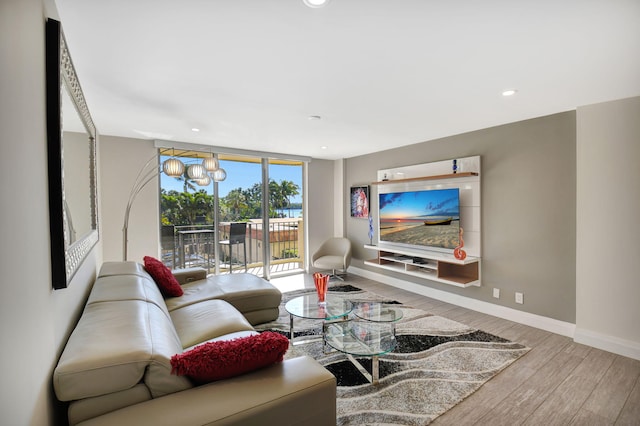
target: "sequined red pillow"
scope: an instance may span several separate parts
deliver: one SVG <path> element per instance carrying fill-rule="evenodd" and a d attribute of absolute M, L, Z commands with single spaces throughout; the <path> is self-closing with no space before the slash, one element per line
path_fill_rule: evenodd
<path fill-rule="evenodd" d="M 143 257 L 145 270 L 152 276 L 164 297 L 177 297 L 183 295 L 183 290 L 179 283 L 169 269 L 161 262 L 159 260 L 149 256 Z"/>
<path fill-rule="evenodd" d="M 172 374 L 187 376 L 197 383 L 201 384 L 231 377 L 255 370 L 282 361 L 289 345 L 289 340 L 282 335 L 274 332 L 267 331 L 260 334 L 229 340 L 207 342 L 181 354 L 174 355 L 171 359 Z"/>

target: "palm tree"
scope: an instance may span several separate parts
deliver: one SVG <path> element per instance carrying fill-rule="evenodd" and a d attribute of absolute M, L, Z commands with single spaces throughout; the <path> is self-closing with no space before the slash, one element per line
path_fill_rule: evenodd
<path fill-rule="evenodd" d="M 293 196 L 299 195 L 299 186 L 293 182 L 288 180 L 284 180 L 280 182 L 280 193 L 282 197 L 286 200 L 286 204 L 289 209 L 289 217 L 291 217 L 291 206 L 290 197 Z"/>
<path fill-rule="evenodd" d="M 248 207 L 246 201 L 246 197 L 241 187 L 230 191 L 225 198 L 225 203 L 227 207 L 229 207 L 233 215 L 233 220 L 238 220 L 241 216 L 239 212 L 241 209 L 245 209 Z"/>
<path fill-rule="evenodd" d="M 269 204 L 276 210 L 284 208 L 286 203 L 286 199 L 283 195 L 280 185 L 274 181 L 275 180 L 270 179 L 269 184 Z"/>
<path fill-rule="evenodd" d="M 188 166 L 184 169 L 183 175 L 175 177 L 175 179 L 181 182 L 183 182 L 183 191 L 187 193 L 189 189 L 194 191 L 195 193 L 196 188 L 194 184 L 191 181 L 187 174 Z"/>

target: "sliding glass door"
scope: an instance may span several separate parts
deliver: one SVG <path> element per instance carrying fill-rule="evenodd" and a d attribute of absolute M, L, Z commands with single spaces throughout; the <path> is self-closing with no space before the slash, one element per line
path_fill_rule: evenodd
<path fill-rule="evenodd" d="M 301 272 L 304 267 L 304 233 L 302 208 L 304 163 L 300 161 L 278 160 L 246 155 L 218 154 L 219 166 L 226 171 L 226 179 L 203 186 L 199 186 L 189 179 L 187 170 L 181 178 L 172 178 L 161 174 L 161 192 L 160 209 L 162 226 L 161 237 L 163 260 L 169 267 L 178 269 L 193 266 L 202 266 L 217 274 L 247 272 L 268 278 L 274 275 Z M 187 151 L 174 155 L 185 163 L 188 170 L 189 164 L 199 164 L 202 157 L 212 156 L 207 152 Z"/>

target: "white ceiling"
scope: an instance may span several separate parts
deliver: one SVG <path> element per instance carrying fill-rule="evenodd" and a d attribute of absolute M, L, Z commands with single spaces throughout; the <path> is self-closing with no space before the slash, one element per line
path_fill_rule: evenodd
<path fill-rule="evenodd" d="M 162 139 L 332 159 L 345 158 L 520 120 L 570 110 L 583 105 L 640 95 L 640 0 L 333 0 L 323 9 L 310 9 L 297 0 L 55 0 L 72 56 L 96 126 L 101 134 L 150 139 Z M 517 95 L 505 99 L 500 93 L 507 88 L 517 88 Z M 308 120 L 310 115 L 320 115 L 322 120 Z"/>

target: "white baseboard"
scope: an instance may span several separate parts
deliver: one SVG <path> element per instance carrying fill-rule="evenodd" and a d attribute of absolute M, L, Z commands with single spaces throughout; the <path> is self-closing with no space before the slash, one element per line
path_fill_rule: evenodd
<path fill-rule="evenodd" d="M 624 356 L 638 360 L 640 360 L 640 344 L 632 341 L 579 328 L 576 328 L 573 341 Z"/>
<path fill-rule="evenodd" d="M 356 267 L 350 266 L 348 272 L 405 290 L 476 311 L 540 329 L 572 338 L 577 343 L 583 344 L 609 352 L 635 359 L 640 361 L 640 344 L 635 342 L 579 328 L 574 324 L 498 305 L 435 289 Z"/>
<path fill-rule="evenodd" d="M 356 267 L 350 266 L 348 272 L 405 290 L 476 311 L 537 328 L 572 338 L 574 337 L 575 329 L 575 324 L 570 323 L 490 303 L 455 294 L 399 279 Z"/>

